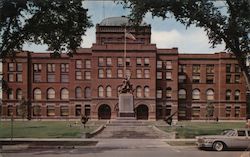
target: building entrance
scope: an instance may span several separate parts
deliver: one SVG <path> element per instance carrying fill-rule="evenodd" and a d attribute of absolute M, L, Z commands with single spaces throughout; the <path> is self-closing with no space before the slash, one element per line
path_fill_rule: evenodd
<path fill-rule="evenodd" d="M 147 120 L 148 118 L 148 107 L 145 105 L 139 105 L 136 109 L 136 118 L 139 120 Z"/>
<path fill-rule="evenodd" d="M 110 119 L 111 117 L 111 108 L 108 106 L 110 105 L 104 104 L 100 106 L 98 110 L 98 119 Z"/>

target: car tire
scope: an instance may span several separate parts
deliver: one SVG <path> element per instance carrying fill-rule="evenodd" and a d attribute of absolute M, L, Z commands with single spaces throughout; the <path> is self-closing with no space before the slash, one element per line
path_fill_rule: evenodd
<path fill-rule="evenodd" d="M 214 142 L 213 145 L 213 149 L 217 151 L 222 151 L 223 150 L 225 146 L 223 142 L 217 141 L 218 142 Z"/>

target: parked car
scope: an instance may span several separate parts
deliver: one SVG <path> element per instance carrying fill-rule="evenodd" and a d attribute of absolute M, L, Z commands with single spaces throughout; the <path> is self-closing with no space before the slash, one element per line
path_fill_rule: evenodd
<path fill-rule="evenodd" d="M 250 148 L 250 129 L 230 129 L 232 130 L 227 130 L 225 131 L 220 135 L 199 136 L 196 137 L 197 141 L 197 144 L 199 148 L 211 148 L 217 151 L 221 151 L 225 149 L 225 148 L 229 149 L 230 148 Z"/>

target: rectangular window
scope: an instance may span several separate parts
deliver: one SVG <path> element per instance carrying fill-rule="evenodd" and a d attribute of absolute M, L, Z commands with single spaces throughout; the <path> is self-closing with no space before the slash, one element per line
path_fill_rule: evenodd
<path fill-rule="evenodd" d="M 157 89 L 156 97 L 158 98 L 162 98 L 162 90 L 160 88 L 158 91 Z"/>
<path fill-rule="evenodd" d="M 194 75 L 192 78 L 192 82 L 195 83 L 200 83 L 200 76 L 198 75 Z"/>
<path fill-rule="evenodd" d="M 67 106 L 61 106 L 60 109 L 60 115 L 63 116 L 68 116 L 69 114 L 69 107 Z"/>
<path fill-rule="evenodd" d="M 8 71 L 14 71 L 14 63 L 8 63 Z"/>
<path fill-rule="evenodd" d="M 136 65 L 138 66 L 142 66 L 142 58 L 136 58 Z"/>
<path fill-rule="evenodd" d="M 100 57 L 98 59 L 98 65 L 100 66 L 104 66 L 104 58 Z"/>
<path fill-rule="evenodd" d="M 200 107 L 198 106 L 194 106 L 196 107 L 192 107 L 192 117 L 200 117 Z"/>
<path fill-rule="evenodd" d="M 17 83 L 18 82 L 22 82 L 23 81 L 22 77 L 22 73 L 20 73 L 16 74 Z"/>
<path fill-rule="evenodd" d="M 91 67 L 91 60 L 85 60 L 85 67 L 86 69 L 90 69 Z"/>
<path fill-rule="evenodd" d="M 226 83 L 231 83 L 231 75 L 226 75 Z"/>
<path fill-rule="evenodd" d="M 126 76 L 131 77 L 131 71 L 132 70 L 128 69 L 126 71 Z"/>
<path fill-rule="evenodd" d="M 39 73 L 34 73 L 34 82 L 41 82 L 41 74 Z"/>
<path fill-rule="evenodd" d="M 76 60 L 76 68 L 78 69 L 82 68 L 82 60 Z"/>
<path fill-rule="evenodd" d="M 126 66 L 130 66 L 130 58 L 126 58 Z"/>
<path fill-rule="evenodd" d="M 200 65 L 193 65 L 192 69 L 193 67 L 192 71 L 193 69 L 193 73 L 200 73 Z"/>
<path fill-rule="evenodd" d="M 69 64 L 65 63 L 61 64 L 61 72 L 69 72 Z"/>
<path fill-rule="evenodd" d="M 98 77 L 100 78 L 104 78 L 104 70 L 103 69 L 99 69 L 98 72 Z"/>
<path fill-rule="evenodd" d="M 80 71 L 76 71 L 76 77 L 75 75 L 76 79 L 77 80 L 82 80 L 82 72 Z"/>
<path fill-rule="evenodd" d="M 10 73 L 12 74 L 8 74 L 8 81 L 10 82 L 14 82 L 14 74 Z"/>
<path fill-rule="evenodd" d="M 55 82 L 55 74 L 51 73 L 53 74 L 50 73 L 48 74 L 47 75 L 47 81 L 50 82 Z"/>
<path fill-rule="evenodd" d="M 107 66 L 112 66 L 112 58 L 108 57 L 106 61 L 107 62 Z"/>
<path fill-rule="evenodd" d="M 178 77 L 179 83 L 185 83 L 186 81 L 186 75 L 179 75 Z"/>
<path fill-rule="evenodd" d="M 206 75 L 206 82 L 207 84 L 211 84 L 214 83 L 214 75 Z"/>
<path fill-rule="evenodd" d="M 210 73 L 208 74 L 213 73 L 214 73 L 214 65 L 206 65 L 206 73 Z"/>
<path fill-rule="evenodd" d="M 186 71 L 186 65 L 182 64 L 180 64 L 178 70 L 179 73 L 185 73 Z"/>
<path fill-rule="evenodd" d="M 162 68 L 162 61 L 157 61 L 157 67 L 158 69 Z"/>
<path fill-rule="evenodd" d="M 166 61 L 166 69 L 172 69 L 172 61 Z"/>
<path fill-rule="evenodd" d="M 144 78 L 150 78 L 150 70 L 149 69 L 145 69 L 144 72 Z"/>
<path fill-rule="evenodd" d="M 166 79 L 168 80 L 172 80 L 172 72 L 166 72 Z"/>
<path fill-rule="evenodd" d="M 149 58 L 144 58 L 144 66 L 149 66 L 150 63 Z"/>
<path fill-rule="evenodd" d="M 226 117 L 230 117 L 231 115 L 231 106 L 226 106 L 226 107 L 225 111 L 226 109 L 225 113 Z"/>
<path fill-rule="evenodd" d="M 166 92 L 166 98 L 169 99 L 172 97 L 172 90 L 171 89 L 167 89 Z"/>
<path fill-rule="evenodd" d="M 55 109 L 54 105 L 52 105 L 54 106 L 50 105 L 48 106 L 47 107 L 47 116 L 54 116 L 55 114 Z"/>
<path fill-rule="evenodd" d="M 237 73 L 241 72 L 241 69 L 239 65 L 237 64 L 235 64 L 235 72 Z"/>
<path fill-rule="evenodd" d="M 240 117 L 240 108 L 241 107 L 237 106 L 235 108 L 235 117 Z"/>
<path fill-rule="evenodd" d="M 112 78 L 112 73 L 111 69 L 107 69 L 106 72 L 107 79 L 108 78 Z"/>
<path fill-rule="evenodd" d="M 90 80 L 91 78 L 91 72 L 89 71 L 85 71 L 85 80 Z"/>
<path fill-rule="evenodd" d="M 136 72 L 136 77 L 138 78 L 142 78 L 142 70 L 141 69 L 137 69 Z"/>
<path fill-rule="evenodd" d="M 42 68 L 42 64 L 33 64 L 33 65 L 34 70 L 33 68 L 34 72 L 41 72 Z"/>
<path fill-rule="evenodd" d="M 240 83 L 240 75 L 235 75 L 235 83 Z"/>
<path fill-rule="evenodd" d="M 91 106 L 89 105 L 85 105 L 85 109 L 84 113 L 85 111 L 85 116 L 90 117 L 91 110 Z"/>
<path fill-rule="evenodd" d="M 157 79 L 162 79 L 162 72 L 157 72 Z"/>
<path fill-rule="evenodd" d="M 47 64 L 47 71 L 51 73 L 51 72 L 55 72 L 55 64 Z"/>
<path fill-rule="evenodd" d="M 231 64 L 226 64 L 226 73 L 230 73 L 231 71 Z"/>
<path fill-rule="evenodd" d="M 178 110 L 178 116 L 184 118 L 186 118 L 186 112 L 187 108 L 185 107 L 179 107 Z"/>
<path fill-rule="evenodd" d="M 117 66 L 120 66 L 118 67 L 123 66 L 123 58 L 118 58 Z"/>
<path fill-rule="evenodd" d="M 119 78 L 123 78 L 123 70 L 122 69 L 118 69 L 117 72 L 117 77 Z"/>
<path fill-rule="evenodd" d="M 18 72 L 22 72 L 23 70 L 22 63 L 17 63 L 17 70 Z"/>
<path fill-rule="evenodd" d="M 69 75 L 67 74 L 61 74 L 61 82 L 69 82 Z"/>
<path fill-rule="evenodd" d="M 75 108 L 75 115 L 77 116 L 81 116 L 82 112 L 81 109 L 82 111 L 81 106 L 82 105 L 76 105 Z"/>

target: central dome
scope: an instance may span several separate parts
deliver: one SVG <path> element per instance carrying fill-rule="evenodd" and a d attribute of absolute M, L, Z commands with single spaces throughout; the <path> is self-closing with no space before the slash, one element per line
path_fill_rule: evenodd
<path fill-rule="evenodd" d="M 111 17 L 103 19 L 100 24 L 102 26 L 118 26 L 129 25 L 133 25 L 131 24 L 133 23 L 129 22 L 129 18 L 128 18 L 124 16 L 120 17 Z M 146 23 L 143 23 L 139 25 L 143 26 L 141 25 L 146 25 Z"/>

